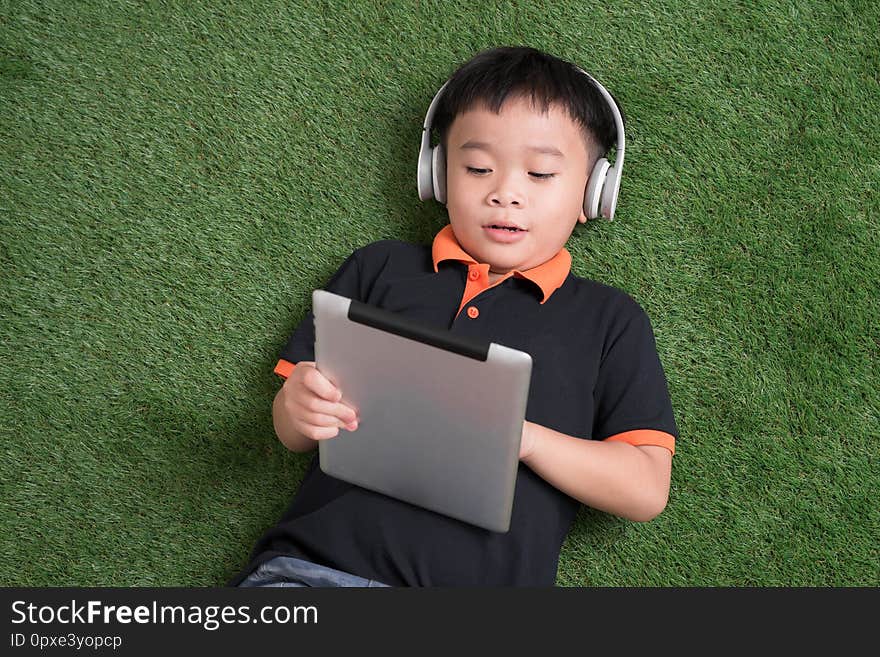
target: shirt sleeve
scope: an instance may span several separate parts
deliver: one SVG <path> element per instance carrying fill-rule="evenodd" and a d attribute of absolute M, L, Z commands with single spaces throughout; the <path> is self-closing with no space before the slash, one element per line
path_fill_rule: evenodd
<path fill-rule="evenodd" d="M 609 333 L 594 392 L 595 413 L 593 437 L 598 440 L 618 440 L 637 445 L 657 445 L 668 448 L 674 455 L 678 430 L 675 422 L 665 374 L 657 351 L 653 330 L 647 314 L 636 304 L 635 312 L 627 313 L 628 319 L 616 322 Z"/>
<path fill-rule="evenodd" d="M 281 352 L 274 370 L 276 374 L 286 379 L 292 371 L 294 365 L 301 361 L 314 361 L 314 343 L 315 339 L 314 318 L 313 313 L 311 309 L 289 337 Z M 361 300 L 362 277 L 358 251 L 354 251 L 343 263 L 322 289 L 356 300 Z"/>

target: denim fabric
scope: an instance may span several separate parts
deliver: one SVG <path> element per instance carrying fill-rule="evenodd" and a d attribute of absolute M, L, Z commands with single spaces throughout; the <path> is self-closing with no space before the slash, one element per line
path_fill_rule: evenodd
<path fill-rule="evenodd" d="M 243 587 L 387 587 L 390 585 L 310 562 L 287 556 L 277 556 L 261 564 L 244 579 L 238 586 Z"/>

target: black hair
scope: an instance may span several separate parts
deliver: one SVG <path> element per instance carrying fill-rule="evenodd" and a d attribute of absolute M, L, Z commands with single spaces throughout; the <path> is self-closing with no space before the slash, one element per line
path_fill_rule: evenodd
<path fill-rule="evenodd" d="M 573 64 L 533 48 L 525 47 L 499 47 L 482 51 L 459 67 L 450 78 L 438 104 L 432 124 L 445 148 L 448 132 L 454 120 L 459 114 L 481 105 L 498 114 L 507 97 L 529 98 L 536 109 L 546 112 L 552 104 L 563 108 L 584 131 L 588 154 L 592 156 L 591 162 L 606 155 L 616 143 L 617 131 L 612 111 L 601 92 L 589 77 Z M 615 98 L 615 102 L 623 119 L 623 112 Z"/>

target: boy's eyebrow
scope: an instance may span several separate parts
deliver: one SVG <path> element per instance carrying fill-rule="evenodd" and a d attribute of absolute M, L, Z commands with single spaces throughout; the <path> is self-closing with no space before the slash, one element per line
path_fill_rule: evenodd
<path fill-rule="evenodd" d="M 527 147 L 528 150 L 539 153 L 564 158 L 564 154 L 555 147 L 547 145 L 532 145 Z M 491 147 L 488 143 L 470 140 L 459 147 L 463 150 L 467 150 L 469 149 L 476 150 L 492 151 Z"/>

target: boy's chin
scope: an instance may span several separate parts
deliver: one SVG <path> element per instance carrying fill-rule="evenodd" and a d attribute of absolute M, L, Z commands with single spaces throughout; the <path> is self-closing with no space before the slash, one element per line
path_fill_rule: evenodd
<path fill-rule="evenodd" d="M 491 259 L 481 261 L 488 263 L 490 272 L 494 274 L 505 274 L 514 271 L 524 271 L 531 267 L 526 262 L 520 261 L 500 260 L 496 258 L 489 258 Z"/>

